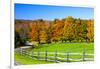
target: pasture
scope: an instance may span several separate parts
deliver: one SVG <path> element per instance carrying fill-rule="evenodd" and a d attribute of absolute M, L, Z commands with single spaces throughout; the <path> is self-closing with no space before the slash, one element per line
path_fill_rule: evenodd
<path fill-rule="evenodd" d="M 15 53 L 15 60 L 19 62 L 21 64 L 45 64 L 54 63 L 55 61 L 55 59 L 57 59 L 57 63 L 66 62 L 66 60 L 70 60 L 70 62 L 82 62 L 83 58 L 82 60 L 83 56 L 83 51 L 85 51 L 85 60 L 88 61 L 93 61 L 94 59 L 94 54 L 93 56 L 94 52 L 94 43 L 53 43 L 49 44 L 43 44 L 39 45 L 39 47 L 31 49 L 31 50 L 26 53 L 28 54 L 20 55 L 19 53 Z M 45 53 L 47 53 L 47 57 L 46 55 L 47 58 L 47 61 L 45 61 Z M 66 56 L 68 52 L 69 56 Z M 54 55 L 57 54 L 56 56 Z M 93 60 L 88 60 L 91 59 Z M 34 52 L 34 56 L 33 54 Z M 39 59 L 38 57 L 39 55 Z"/>

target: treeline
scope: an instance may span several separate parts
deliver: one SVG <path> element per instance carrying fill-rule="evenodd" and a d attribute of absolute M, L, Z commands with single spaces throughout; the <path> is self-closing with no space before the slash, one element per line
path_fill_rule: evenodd
<path fill-rule="evenodd" d="M 62 19 L 56 19 L 52 21 L 48 21 L 41 19 L 31 21 L 19 20 L 15 20 L 15 44 L 18 45 L 23 44 L 21 45 L 25 44 L 26 41 L 35 41 L 39 43 L 39 44 L 42 43 L 48 43 L 61 41 L 64 42 L 94 42 L 94 20 L 92 19 L 88 20 L 80 19 L 81 18 L 77 19 L 76 19 L 70 16 L 67 17 L 67 18 L 60 20 Z"/>

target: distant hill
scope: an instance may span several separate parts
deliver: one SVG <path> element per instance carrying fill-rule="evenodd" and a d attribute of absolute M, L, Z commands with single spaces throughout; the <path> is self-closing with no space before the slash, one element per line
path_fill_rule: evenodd
<path fill-rule="evenodd" d="M 33 20 L 29 20 L 19 19 L 15 19 L 15 23 L 31 23 L 31 22 L 40 20 L 42 19 Z M 42 20 L 48 22 L 49 23 L 53 22 L 49 20 Z"/>

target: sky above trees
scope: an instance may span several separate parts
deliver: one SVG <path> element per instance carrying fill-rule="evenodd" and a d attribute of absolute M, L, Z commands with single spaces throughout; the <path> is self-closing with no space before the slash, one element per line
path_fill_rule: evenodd
<path fill-rule="evenodd" d="M 19 19 L 30 20 L 42 19 L 47 20 L 62 19 L 68 16 L 71 16 L 75 18 L 88 19 L 93 19 L 94 17 L 94 9 L 92 8 L 76 7 L 64 6 L 57 6 L 43 5 L 36 5 L 32 4 L 34 5 L 30 4 L 15 4 L 15 10 L 14 8 L 15 12 L 15 19 Z"/>

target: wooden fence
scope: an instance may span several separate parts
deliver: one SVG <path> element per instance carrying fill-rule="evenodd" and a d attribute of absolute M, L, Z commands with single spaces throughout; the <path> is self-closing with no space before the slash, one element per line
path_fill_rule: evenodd
<path fill-rule="evenodd" d="M 84 50 L 83 49 L 82 53 L 71 53 L 68 51 L 65 53 L 58 52 L 57 50 L 54 52 L 48 52 L 47 50 L 43 52 L 37 51 L 38 52 L 31 51 L 33 52 L 29 52 L 29 51 L 24 49 L 20 49 L 20 52 L 19 50 L 20 55 L 25 56 L 26 56 L 33 59 L 34 61 L 34 59 L 40 61 L 40 60 L 44 61 L 55 62 L 53 63 L 66 62 L 76 62 L 89 61 L 93 61 L 94 59 L 94 55 L 92 54 L 86 54 L 86 51 Z M 81 56 L 81 58 L 71 58 L 71 56 Z M 65 56 L 63 57 L 59 57 L 59 55 L 61 56 Z M 86 56 L 90 56 L 91 57 L 86 57 Z M 42 56 L 40 55 L 43 54 Z M 18 52 L 18 51 L 17 50 L 17 52 Z"/>

